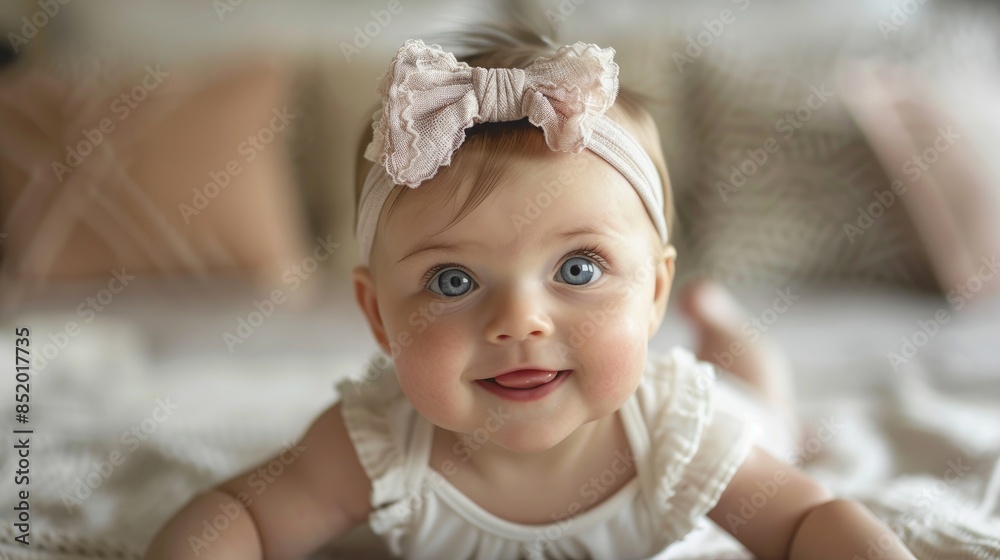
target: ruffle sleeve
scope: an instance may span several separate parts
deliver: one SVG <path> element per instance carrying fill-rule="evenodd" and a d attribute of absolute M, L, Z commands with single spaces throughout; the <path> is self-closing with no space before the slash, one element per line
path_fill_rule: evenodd
<path fill-rule="evenodd" d="M 407 460 L 408 442 L 412 441 L 410 431 L 414 425 L 413 410 L 399 387 L 391 362 L 385 355 L 377 355 L 368 360 L 364 375 L 339 382 L 336 387 L 341 399 L 341 409 L 347 431 L 352 441 L 360 463 L 369 478 L 372 488 L 370 500 L 373 510 L 368 519 L 373 531 L 384 538 L 392 551 L 398 555 L 402 554 L 402 541 L 415 514 L 413 504 L 405 499 L 413 477 L 412 466 Z"/>
<path fill-rule="evenodd" d="M 700 361 L 686 349 L 675 347 L 668 354 L 651 358 L 646 387 L 640 396 L 639 402 L 649 430 L 650 450 L 649 462 L 654 473 L 655 488 L 648 492 L 651 510 L 657 518 L 665 545 L 680 540 L 714 507 L 731 480 L 750 452 L 758 429 L 757 424 L 716 408 L 716 378 L 714 366 Z"/>

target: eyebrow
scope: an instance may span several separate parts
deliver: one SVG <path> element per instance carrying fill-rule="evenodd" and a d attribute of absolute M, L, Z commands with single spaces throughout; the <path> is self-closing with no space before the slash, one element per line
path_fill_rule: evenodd
<path fill-rule="evenodd" d="M 559 233 L 545 235 L 542 239 L 542 243 L 549 243 L 552 239 L 561 240 L 565 240 L 582 235 L 598 235 L 620 239 L 620 233 L 616 230 L 610 227 L 581 226 L 571 230 Z M 406 255 L 397 261 L 394 268 L 404 261 L 424 252 L 435 251 L 456 251 L 465 246 L 477 246 L 485 249 L 486 245 L 479 242 L 470 240 L 452 244 L 444 243 L 440 243 L 429 245 L 419 245 Z"/>

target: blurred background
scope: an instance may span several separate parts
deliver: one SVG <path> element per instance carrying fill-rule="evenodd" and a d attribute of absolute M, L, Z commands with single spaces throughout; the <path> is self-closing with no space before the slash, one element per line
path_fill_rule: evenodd
<path fill-rule="evenodd" d="M 581 40 L 615 48 L 623 83 L 652 97 L 676 202 L 677 290 L 696 277 L 712 277 L 736 292 L 752 317 L 743 332 L 772 337 L 790 356 L 807 434 L 835 418 L 843 428 L 793 459 L 838 491 L 864 501 L 925 558 L 1000 557 L 1000 261 L 1000 6 L 988 1 L 878 0 L 549 1 L 366 0 L 357 2 L 232 0 L 141 1 L 17 0 L 0 4 L 0 360 L 14 364 L 15 328 L 29 327 L 32 352 L 30 427 L 35 428 L 31 485 L 35 557 L 136 557 L 160 524 L 192 495 L 276 452 L 337 398 L 333 381 L 359 373 L 377 348 L 353 300 L 349 271 L 360 261 L 353 234 L 355 157 L 361 132 L 370 125 L 378 80 L 398 46 L 411 37 L 448 46 L 446 34 L 479 22 L 525 14 L 551 22 L 563 44 Z M 651 351 L 696 343 L 684 319 L 671 308 Z M 0 505 L 12 512 L 14 460 L 5 430 Z M 14 375 L 4 375 L 0 414 L 14 428 Z M 385 554 L 368 538 L 326 553 L 353 556 Z M 0 525 L 0 553 L 21 557 L 13 522 Z M 947 476 L 956 460 L 972 466 L 958 478 Z M 137 427 L 142 436 L 134 447 L 124 434 Z M 718 554 L 740 557 L 729 541 Z"/>

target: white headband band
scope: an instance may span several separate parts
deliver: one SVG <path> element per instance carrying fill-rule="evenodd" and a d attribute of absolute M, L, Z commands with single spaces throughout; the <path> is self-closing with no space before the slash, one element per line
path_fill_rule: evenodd
<path fill-rule="evenodd" d="M 658 171 L 647 153 L 629 133 L 603 113 L 614 103 L 618 87 L 618 66 L 613 61 L 614 50 L 581 43 L 561 47 L 552 58 L 541 57 L 524 69 L 490 69 L 467 66 L 435 45 L 428 46 L 416 39 L 401 46 L 380 87 L 384 104 L 374 117 L 373 138 L 364 155 L 375 164 L 367 175 L 360 195 L 356 233 L 364 266 L 368 265 L 379 216 L 392 188 L 403 185 L 413 188 L 436 174 L 440 166 L 450 164 L 452 155 L 465 140 L 465 129 L 478 123 L 511 121 L 525 118 L 543 130 L 548 146 L 553 150 L 578 153 L 586 147 L 617 169 L 637 192 L 665 245 L 668 240 L 664 214 L 664 194 Z"/>

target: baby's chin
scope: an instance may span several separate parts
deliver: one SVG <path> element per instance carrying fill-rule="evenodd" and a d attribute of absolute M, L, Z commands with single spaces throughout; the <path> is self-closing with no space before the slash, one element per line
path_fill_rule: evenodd
<path fill-rule="evenodd" d="M 549 420 L 532 420 L 517 422 L 510 422 L 497 432 L 490 434 L 490 443 L 511 453 L 528 455 L 546 452 L 554 449 L 564 443 L 580 429 L 594 421 L 608 418 L 614 411 L 607 414 L 581 416 L 575 419 L 572 415 L 566 415 Z"/>

